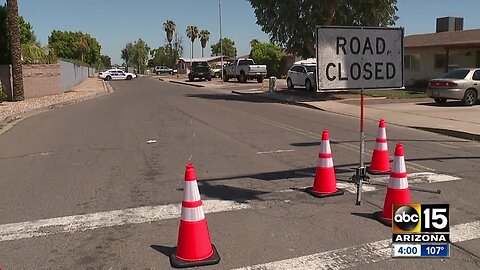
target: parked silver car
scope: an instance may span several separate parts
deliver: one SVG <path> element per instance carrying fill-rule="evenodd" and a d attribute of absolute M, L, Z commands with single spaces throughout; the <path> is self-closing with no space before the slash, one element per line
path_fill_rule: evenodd
<path fill-rule="evenodd" d="M 288 89 L 294 89 L 295 86 L 305 86 L 306 90 L 310 91 L 314 91 L 316 88 L 316 64 L 294 64 L 289 70 L 287 74 L 287 85 Z"/>
<path fill-rule="evenodd" d="M 471 106 L 475 104 L 478 101 L 480 89 L 480 68 L 461 68 L 450 71 L 440 78 L 430 80 L 426 92 L 428 96 L 434 99 L 437 104 L 445 104 L 448 99 L 461 100 L 464 105 Z"/>

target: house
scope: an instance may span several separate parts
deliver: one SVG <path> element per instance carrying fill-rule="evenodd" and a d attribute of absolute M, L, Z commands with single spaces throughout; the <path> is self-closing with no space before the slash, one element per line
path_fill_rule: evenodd
<path fill-rule="evenodd" d="M 446 17 L 437 19 L 437 29 L 436 33 L 422 34 L 406 36 L 404 39 L 404 71 L 405 85 L 422 85 L 428 80 L 442 75 L 451 69 L 463 67 L 480 67 L 480 29 L 468 30 L 463 30 L 463 18 Z"/>
<path fill-rule="evenodd" d="M 205 61 L 211 66 L 212 66 L 218 62 L 221 62 L 221 56 L 210 56 L 212 57 L 194 58 L 184 57 L 180 58 L 176 65 L 175 69 L 176 68 L 179 74 L 188 74 L 191 66 L 190 65 L 191 62 Z M 223 62 L 225 63 L 233 60 L 233 58 L 227 56 L 223 56 Z"/>

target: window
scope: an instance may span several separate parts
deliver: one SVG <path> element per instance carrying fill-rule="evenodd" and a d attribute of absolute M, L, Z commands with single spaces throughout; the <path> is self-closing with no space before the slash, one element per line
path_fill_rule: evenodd
<path fill-rule="evenodd" d="M 449 72 L 442 76 L 442 78 L 455 79 L 463 79 L 467 76 L 470 71 L 469 69 L 456 69 Z"/>
<path fill-rule="evenodd" d="M 444 69 L 446 65 L 446 55 L 444 54 L 435 54 L 434 57 L 434 68 L 437 69 Z"/>
<path fill-rule="evenodd" d="M 415 54 L 411 54 L 413 55 L 405 55 L 404 58 L 404 63 L 405 69 L 418 70 L 420 67 L 419 55 Z"/>
<path fill-rule="evenodd" d="M 238 64 L 239 66 L 248 65 L 253 65 L 253 61 L 251 60 L 239 60 L 239 64 Z"/>
<path fill-rule="evenodd" d="M 480 81 L 480 70 L 476 70 L 473 75 L 473 80 L 478 81 Z"/>

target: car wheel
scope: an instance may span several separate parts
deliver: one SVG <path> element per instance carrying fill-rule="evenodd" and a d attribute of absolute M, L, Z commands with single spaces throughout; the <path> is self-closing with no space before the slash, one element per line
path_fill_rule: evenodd
<path fill-rule="evenodd" d="M 294 89 L 294 86 L 290 78 L 288 78 L 287 81 L 287 88 L 290 89 Z"/>
<path fill-rule="evenodd" d="M 223 76 L 223 81 L 226 82 L 230 81 L 229 80 L 229 78 L 225 72 Z"/>
<path fill-rule="evenodd" d="M 131 74 L 130 76 L 129 74 L 126 79 L 129 80 L 133 79 L 132 78 Z"/>
<path fill-rule="evenodd" d="M 475 104 L 477 100 L 478 96 L 477 91 L 473 89 L 467 89 L 464 95 L 464 97 L 462 101 L 464 105 L 469 106 L 471 106 Z"/>
<path fill-rule="evenodd" d="M 240 74 L 239 78 L 238 79 L 240 82 L 245 83 L 247 81 L 245 73 L 242 71 Z"/>
<path fill-rule="evenodd" d="M 258 78 L 257 76 L 257 81 L 258 83 L 262 83 L 263 81 L 263 76 L 259 76 Z"/>
<path fill-rule="evenodd" d="M 160 75 L 160 71 L 159 73 L 157 70 L 156 75 Z"/>
<path fill-rule="evenodd" d="M 435 103 L 438 104 L 442 105 L 446 103 L 447 99 L 445 98 L 434 98 Z"/>
<path fill-rule="evenodd" d="M 209 81 L 213 80 L 212 79 L 211 76 L 207 77 L 208 82 Z"/>
<path fill-rule="evenodd" d="M 189 81 L 194 81 L 194 77 L 190 74 L 188 76 Z"/>
<path fill-rule="evenodd" d="M 307 79 L 305 85 L 307 91 L 312 91 L 314 90 L 312 85 L 311 81 Z"/>
<path fill-rule="evenodd" d="M 111 76 L 107 76 L 105 79 L 107 81 L 109 81 L 113 78 Z"/>

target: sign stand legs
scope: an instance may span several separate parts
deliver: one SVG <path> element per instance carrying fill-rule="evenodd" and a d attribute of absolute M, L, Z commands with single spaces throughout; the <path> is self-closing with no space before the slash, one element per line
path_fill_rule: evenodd
<path fill-rule="evenodd" d="M 360 205 L 361 203 L 362 188 L 363 182 L 369 183 L 369 178 L 366 172 L 366 168 L 364 164 L 364 146 L 365 142 L 364 121 L 364 90 L 362 87 L 361 92 L 361 100 L 360 123 L 360 161 L 359 166 L 356 170 L 355 174 L 350 179 L 356 184 L 357 188 L 356 205 Z"/>

